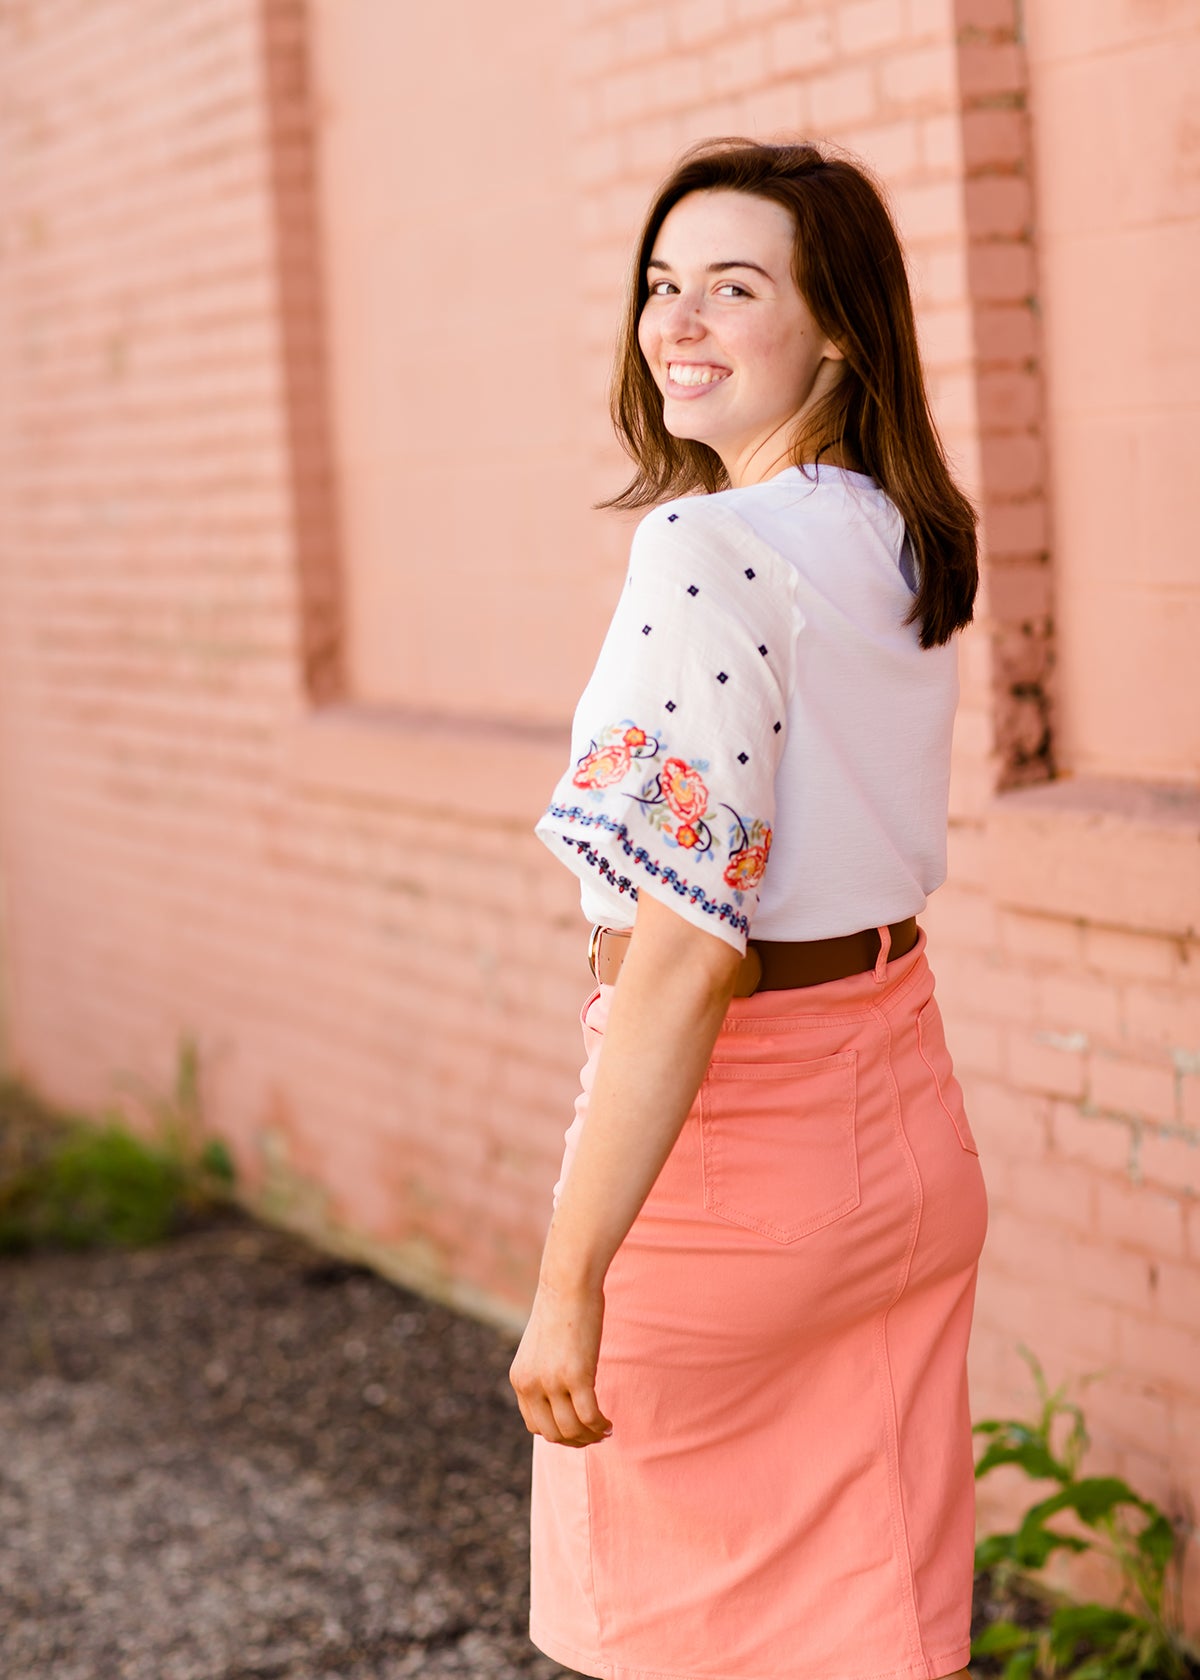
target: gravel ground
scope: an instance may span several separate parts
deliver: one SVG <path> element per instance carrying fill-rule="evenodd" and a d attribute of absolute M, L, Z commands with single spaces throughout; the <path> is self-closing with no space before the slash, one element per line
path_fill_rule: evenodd
<path fill-rule="evenodd" d="M 568 1675 L 527 1641 L 529 1440 L 506 1377 L 516 1341 L 231 1209 L 214 1224 L 150 1249 L 4 1258 L 0 1272 L 0 1680 L 398 1680 L 405 1675 L 550 1680 Z"/>

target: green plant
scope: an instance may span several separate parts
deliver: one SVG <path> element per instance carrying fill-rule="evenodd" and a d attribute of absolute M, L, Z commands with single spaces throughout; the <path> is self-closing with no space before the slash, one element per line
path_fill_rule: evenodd
<path fill-rule="evenodd" d="M 157 1242 L 227 1199 L 234 1177 L 233 1161 L 221 1140 L 203 1138 L 199 1111 L 197 1054 L 190 1040 L 182 1041 L 172 1096 L 152 1106 L 154 1136 L 148 1139 L 132 1132 L 117 1113 L 107 1112 L 99 1122 L 49 1109 L 15 1081 L 0 1085 L 0 1254 L 49 1247 L 79 1249 L 103 1245 L 136 1246 Z"/>
<path fill-rule="evenodd" d="M 1056 1551 L 1097 1552 L 1115 1563 L 1123 1589 L 1116 1607 L 1044 1599 L 1045 1615 L 1041 1625 L 1025 1626 L 1004 1618 L 993 1622 L 973 1640 L 972 1655 L 1004 1657 L 1003 1680 L 1032 1680 L 1036 1676 L 1099 1680 L 1182 1680 L 1196 1671 L 1181 1630 L 1180 1541 L 1167 1514 L 1117 1476 L 1082 1477 L 1079 1466 L 1090 1442 L 1080 1405 L 1067 1399 L 1067 1384 L 1051 1390 L 1039 1362 L 1027 1348 L 1021 1347 L 1039 1392 L 1040 1410 L 1034 1421 L 987 1419 L 973 1426 L 989 1442 L 975 1467 L 977 1479 L 1004 1465 L 1014 1465 L 1035 1481 L 1058 1483 L 1057 1491 L 1032 1503 L 1013 1532 L 985 1536 L 976 1548 L 976 1571 L 1004 1579 L 1042 1570 Z M 1064 1517 L 1073 1527 L 1058 1526 Z"/>

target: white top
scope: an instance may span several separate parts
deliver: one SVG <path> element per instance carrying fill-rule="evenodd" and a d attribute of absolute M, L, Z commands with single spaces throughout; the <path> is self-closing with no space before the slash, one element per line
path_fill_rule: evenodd
<path fill-rule="evenodd" d="M 765 483 L 672 500 L 646 514 L 635 529 L 623 591 L 573 721 L 570 761 L 534 831 L 581 879 L 583 916 L 613 928 L 632 927 L 637 894 L 644 890 L 744 952 L 749 934 L 768 940 L 811 940 L 894 922 L 920 911 L 945 876 L 951 734 L 958 694 L 957 641 L 922 650 L 918 624 L 905 625 L 912 575 L 902 516 L 868 476 L 823 464 L 818 469 L 789 467 Z"/>

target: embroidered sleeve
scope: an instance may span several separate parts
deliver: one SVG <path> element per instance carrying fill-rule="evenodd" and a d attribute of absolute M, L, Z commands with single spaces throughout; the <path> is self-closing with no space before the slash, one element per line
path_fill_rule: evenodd
<path fill-rule="evenodd" d="M 744 952 L 772 845 L 777 771 L 786 734 L 795 635 L 802 622 L 791 567 L 734 514 L 705 498 L 684 498 L 654 510 L 636 528 L 622 594 L 573 722 L 571 759 L 534 831 L 583 880 L 592 872 L 616 895 L 646 891 Z"/>

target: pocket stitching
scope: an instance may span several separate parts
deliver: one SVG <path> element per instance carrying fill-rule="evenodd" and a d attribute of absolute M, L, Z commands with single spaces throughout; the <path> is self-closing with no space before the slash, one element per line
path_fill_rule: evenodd
<path fill-rule="evenodd" d="M 857 1051 L 851 1050 L 801 1063 L 761 1065 L 729 1063 L 711 1064 L 701 1089 L 700 1132 L 704 1206 L 713 1215 L 781 1244 L 790 1244 L 838 1220 L 861 1205 L 861 1191 L 857 1145 Z M 743 1210 L 718 1197 L 716 1184 L 722 1151 L 717 1117 L 711 1109 L 710 1079 L 794 1079 L 799 1071 L 813 1076 L 837 1067 L 846 1069 L 844 1106 L 846 1111 L 840 1122 L 849 1158 L 851 1187 L 839 1202 L 797 1225 L 784 1225 Z"/>
<path fill-rule="evenodd" d="M 935 1000 L 931 997 L 918 1013 L 917 1020 L 918 1050 L 933 1078 L 940 1106 L 950 1120 L 961 1146 L 965 1151 L 978 1156 L 979 1151 L 964 1112 L 962 1125 L 946 1101 L 941 1080 L 937 1070 L 926 1051 L 924 1021 L 929 1010 L 934 1006 Z M 967 1128 L 964 1136 L 963 1125 Z"/>

